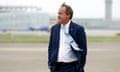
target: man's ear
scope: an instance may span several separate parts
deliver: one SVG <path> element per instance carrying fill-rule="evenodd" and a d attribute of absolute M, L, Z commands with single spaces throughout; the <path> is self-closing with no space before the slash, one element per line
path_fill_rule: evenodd
<path fill-rule="evenodd" d="M 68 18 L 70 18 L 70 15 L 67 15 Z"/>

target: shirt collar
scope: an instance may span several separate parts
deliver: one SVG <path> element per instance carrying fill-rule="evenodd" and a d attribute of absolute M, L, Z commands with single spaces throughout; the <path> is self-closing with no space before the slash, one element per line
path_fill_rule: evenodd
<path fill-rule="evenodd" d="M 69 28 L 71 21 L 70 19 L 67 24 L 64 24 L 66 25 L 61 24 L 61 28 L 65 27 L 67 33 L 69 33 Z"/>
<path fill-rule="evenodd" d="M 70 19 L 67 24 L 63 25 L 62 23 L 61 25 L 62 27 L 69 28 L 71 21 Z"/>

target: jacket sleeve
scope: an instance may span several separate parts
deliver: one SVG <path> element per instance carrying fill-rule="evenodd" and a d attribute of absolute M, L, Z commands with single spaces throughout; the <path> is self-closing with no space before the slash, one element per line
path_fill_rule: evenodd
<path fill-rule="evenodd" d="M 79 54 L 81 54 L 80 65 L 83 69 L 84 68 L 86 61 L 87 49 L 87 43 L 86 34 L 83 27 L 82 27 L 80 28 L 79 29 L 78 34 L 79 46 L 82 50 L 83 49 L 84 50 L 80 52 L 82 53 Z"/>
<path fill-rule="evenodd" d="M 50 34 L 49 42 L 48 49 L 48 66 L 51 67 L 51 54 L 52 42 L 52 37 L 53 29 L 51 29 Z"/>

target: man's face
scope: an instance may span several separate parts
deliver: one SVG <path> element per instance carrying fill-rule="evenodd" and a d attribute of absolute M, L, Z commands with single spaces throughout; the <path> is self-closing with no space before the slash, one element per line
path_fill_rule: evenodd
<path fill-rule="evenodd" d="M 58 22 L 62 24 L 66 24 L 69 20 L 69 16 L 71 15 L 67 15 L 66 12 L 66 8 L 64 7 L 60 7 L 59 11 L 58 12 Z"/>

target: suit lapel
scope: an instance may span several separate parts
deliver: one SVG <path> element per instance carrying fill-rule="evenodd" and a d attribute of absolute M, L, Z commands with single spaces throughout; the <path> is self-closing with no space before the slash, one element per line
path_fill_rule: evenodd
<path fill-rule="evenodd" d="M 75 24 L 71 21 L 69 28 L 69 33 L 73 38 L 76 42 L 77 39 L 77 30 L 76 32 Z"/>
<path fill-rule="evenodd" d="M 56 41 L 58 42 L 56 42 L 58 47 L 56 48 L 59 48 L 60 36 L 60 29 L 61 25 L 59 24 L 56 29 L 56 34 L 54 34 L 56 38 Z"/>
<path fill-rule="evenodd" d="M 73 35 L 74 31 L 73 33 L 74 30 L 74 26 L 72 22 L 72 20 L 69 27 L 69 33 L 72 37 L 74 34 Z"/>

